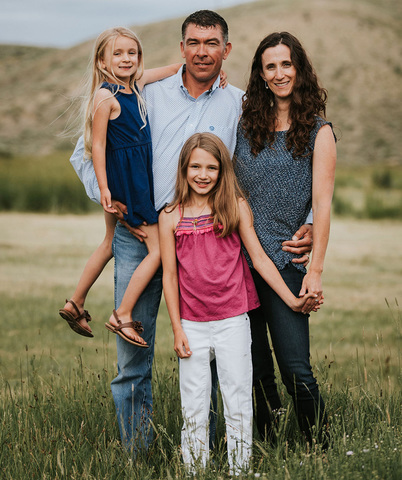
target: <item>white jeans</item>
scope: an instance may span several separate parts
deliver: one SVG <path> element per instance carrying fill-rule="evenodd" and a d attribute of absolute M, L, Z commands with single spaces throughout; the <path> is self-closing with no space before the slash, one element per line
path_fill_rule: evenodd
<path fill-rule="evenodd" d="M 210 360 L 216 358 L 218 376 L 223 400 L 226 427 L 229 465 L 231 473 L 235 474 L 248 467 L 251 454 L 252 436 L 252 370 L 250 322 L 247 313 L 238 316 L 218 321 L 202 322 L 182 320 L 182 327 L 188 339 L 192 357 L 180 359 L 180 386 L 182 407 L 184 422 L 182 432 L 182 452 L 184 464 L 192 470 L 198 465 L 205 468 L 209 455 L 209 434 L 208 423 L 210 404 L 211 380 Z"/>

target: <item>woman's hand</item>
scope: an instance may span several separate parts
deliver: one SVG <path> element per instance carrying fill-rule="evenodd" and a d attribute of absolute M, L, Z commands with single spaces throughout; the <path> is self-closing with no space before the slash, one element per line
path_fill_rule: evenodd
<path fill-rule="evenodd" d="M 295 296 L 295 301 L 291 308 L 296 312 L 300 312 L 304 314 L 308 314 L 314 311 L 314 312 L 318 311 L 324 300 L 323 294 L 319 300 L 317 295 L 312 293 L 306 293 L 303 297 L 297 298 Z"/>
<path fill-rule="evenodd" d="M 187 337 L 182 329 L 175 333 L 174 336 L 174 349 L 179 358 L 187 358 L 191 356 L 192 354 L 191 350 L 190 350 L 188 341 Z"/>
<path fill-rule="evenodd" d="M 321 272 L 315 271 L 310 268 L 306 275 L 304 276 L 301 289 L 298 296 L 302 296 L 307 293 L 311 293 L 315 294 L 319 297 L 322 295 L 323 291 L 322 292 Z"/>
<path fill-rule="evenodd" d="M 321 272 L 315 271 L 310 268 L 306 275 L 304 276 L 301 289 L 299 293 L 299 297 L 303 297 L 307 294 L 312 294 L 316 297 L 309 297 L 305 304 L 305 308 L 308 309 L 314 304 L 319 307 L 323 302 L 323 294 L 321 278 Z M 312 310 L 316 311 L 313 307 Z"/>

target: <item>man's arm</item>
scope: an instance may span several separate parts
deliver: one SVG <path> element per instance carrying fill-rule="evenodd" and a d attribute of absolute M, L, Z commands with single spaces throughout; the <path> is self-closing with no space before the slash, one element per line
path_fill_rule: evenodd
<path fill-rule="evenodd" d="M 87 196 L 93 201 L 100 204 L 100 192 L 94 169 L 92 160 L 88 160 L 84 158 L 84 141 L 82 135 L 78 140 L 77 144 L 73 153 L 70 158 L 70 162 L 72 165 L 80 180 L 83 184 L 86 191 Z"/>

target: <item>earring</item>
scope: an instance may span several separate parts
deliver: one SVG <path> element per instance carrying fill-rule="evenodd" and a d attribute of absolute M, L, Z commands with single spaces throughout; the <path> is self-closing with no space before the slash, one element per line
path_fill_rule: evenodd
<path fill-rule="evenodd" d="M 268 89 L 269 89 L 269 87 L 266 81 L 264 81 L 265 88 Z"/>

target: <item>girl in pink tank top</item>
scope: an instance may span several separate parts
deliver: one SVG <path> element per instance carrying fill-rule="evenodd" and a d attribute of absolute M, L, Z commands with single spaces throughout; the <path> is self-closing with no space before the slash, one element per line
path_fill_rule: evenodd
<path fill-rule="evenodd" d="M 184 462 L 191 472 L 199 464 L 206 466 L 209 454 L 208 425 L 211 385 L 210 361 L 215 357 L 224 406 L 227 435 L 229 468 L 232 475 L 248 470 L 252 441 L 252 376 L 250 327 L 247 312 L 259 306 L 259 302 L 249 269 L 242 251 L 242 243 L 252 259 L 254 267 L 291 309 L 308 313 L 319 308 L 319 303 L 306 301 L 315 295 L 313 293 L 297 299 L 286 285 L 274 264 L 264 252 L 254 231 L 252 213 L 237 184 L 229 152 L 221 140 L 211 133 L 196 133 L 185 142 L 180 155 L 174 200 L 160 215 L 159 222 L 164 294 L 174 332 L 174 348 L 180 359 L 180 389 L 184 423 L 182 431 L 182 452 Z"/>

